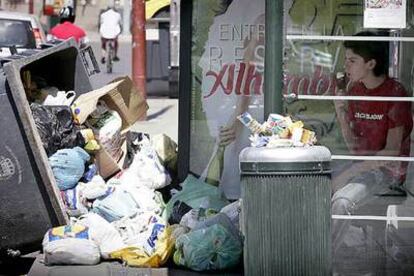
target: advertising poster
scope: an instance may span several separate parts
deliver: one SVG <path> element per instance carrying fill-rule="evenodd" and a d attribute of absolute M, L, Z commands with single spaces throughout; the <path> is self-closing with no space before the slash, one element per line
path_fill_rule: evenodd
<path fill-rule="evenodd" d="M 365 0 L 364 21 L 364 28 L 376 28 L 391 29 L 406 28 L 406 0 Z"/>
<path fill-rule="evenodd" d="M 259 121 L 263 121 L 263 78 L 264 64 L 265 0 L 232 0 L 193 0 L 192 67 L 192 94 L 190 132 L 190 171 L 209 183 L 218 186 L 230 200 L 240 198 L 240 180 L 238 160 L 239 154 L 242 149 L 249 145 L 249 131 L 235 118 L 240 114 L 247 111 Z"/>

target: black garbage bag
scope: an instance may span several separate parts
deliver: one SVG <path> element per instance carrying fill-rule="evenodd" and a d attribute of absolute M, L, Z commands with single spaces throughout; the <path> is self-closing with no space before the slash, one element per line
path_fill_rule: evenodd
<path fill-rule="evenodd" d="M 68 106 L 44 106 L 33 102 L 30 106 L 35 123 L 45 149 L 48 156 L 50 156 L 60 149 L 71 148 L 78 146 L 83 148 L 85 144 L 85 140 L 80 132 L 80 128 L 74 124 L 71 111 Z"/>
<path fill-rule="evenodd" d="M 192 210 L 192 207 L 191 207 L 184 202 L 178 200 L 174 203 L 171 215 L 170 216 L 168 219 L 169 224 L 173 225 L 174 224 L 179 224 L 183 216 L 191 210 Z"/>

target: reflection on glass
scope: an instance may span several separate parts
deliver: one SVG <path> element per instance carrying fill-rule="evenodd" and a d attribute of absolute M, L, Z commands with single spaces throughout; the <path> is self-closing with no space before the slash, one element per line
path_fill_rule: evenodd
<path fill-rule="evenodd" d="M 335 101 L 335 108 L 344 139 L 350 153 L 354 155 L 395 156 L 410 156 L 410 135 L 413 125 L 411 114 L 411 102 L 399 101 L 367 101 Z M 407 163 L 386 160 L 381 160 L 353 162 L 341 171 L 337 169 L 333 180 L 336 187 L 342 187 L 334 193 L 332 200 L 332 215 L 352 215 L 376 195 L 383 195 L 390 192 L 404 195 L 404 191 L 401 186 L 405 180 L 407 172 Z M 344 78 L 350 79 L 348 83 L 339 81 L 340 88 L 339 92 L 351 96 L 382 97 L 406 97 L 407 93 L 402 85 L 395 80 L 388 77 L 388 54 L 389 46 L 388 42 L 344 41 L 345 50 L 345 71 Z M 344 244 L 348 236 L 352 234 L 353 238 L 363 241 L 366 236 L 363 232 L 356 231 L 351 224 L 351 220 L 343 219 L 334 219 L 332 226 L 334 253 Z M 373 33 L 365 32 L 357 35 L 372 37 Z"/>
<path fill-rule="evenodd" d="M 353 1 L 335 0 L 331 1 L 294 0 L 285 2 L 284 20 L 286 37 L 284 47 L 284 95 L 298 95 L 297 100 L 285 101 L 284 106 L 286 112 L 296 119 L 302 120 L 306 125 L 317 133 L 318 141 L 339 158 L 333 162 L 333 195 L 332 199 L 333 231 L 333 275 L 413 275 L 414 267 L 414 203 L 412 195 L 405 196 L 405 190 L 401 185 L 409 190 L 414 190 L 414 162 L 404 162 L 410 155 L 410 136 L 412 128 L 411 98 L 406 101 L 400 97 L 411 97 L 414 80 L 413 52 L 414 33 L 412 28 L 396 30 L 378 34 L 390 42 L 380 43 L 378 39 L 362 42 L 365 53 L 351 46 L 355 41 L 344 43 L 342 36 L 350 36 L 363 30 L 362 21 L 365 1 L 359 0 Z M 336 96 L 355 96 L 363 98 L 339 100 Z M 371 53 L 370 46 L 384 50 Z M 412 10 L 412 3 L 407 3 Z M 412 25 L 412 19 L 407 25 Z"/>
<path fill-rule="evenodd" d="M 265 0 L 255 1 L 245 0 L 233 1 L 217 0 L 211 1 L 193 0 L 192 68 L 191 114 L 190 121 L 190 171 L 208 183 L 219 187 L 228 199 L 238 199 L 240 195 L 240 182 L 238 162 L 238 157 L 241 150 L 248 145 L 248 139 L 249 131 L 235 118 L 246 110 L 259 121 L 263 121 L 263 88 L 265 20 L 264 12 L 265 8 Z"/>

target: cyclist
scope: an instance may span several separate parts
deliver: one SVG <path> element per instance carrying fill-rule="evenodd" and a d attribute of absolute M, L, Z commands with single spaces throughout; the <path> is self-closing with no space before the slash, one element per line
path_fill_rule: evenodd
<path fill-rule="evenodd" d="M 69 6 L 66 6 L 61 9 L 59 13 L 60 23 L 51 29 L 50 32 L 49 39 L 57 39 L 64 40 L 68 39 L 72 37 L 76 40 L 80 47 L 85 46 L 88 41 L 89 41 L 84 30 L 80 27 L 74 24 L 75 16 L 73 8 Z"/>
<path fill-rule="evenodd" d="M 106 45 L 109 40 L 114 40 L 114 56 L 113 61 L 119 61 L 118 52 L 118 37 L 122 30 L 122 21 L 120 13 L 117 12 L 113 6 L 109 6 L 107 10 L 103 12 L 100 16 L 99 25 L 100 26 L 99 30 L 101 37 L 101 42 L 102 54 L 101 63 L 105 63 L 106 49 Z"/>

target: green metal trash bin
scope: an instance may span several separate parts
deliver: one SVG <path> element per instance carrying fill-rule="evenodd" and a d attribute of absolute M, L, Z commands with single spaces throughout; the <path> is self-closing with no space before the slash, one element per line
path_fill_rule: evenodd
<path fill-rule="evenodd" d="M 294 275 L 331 275 L 331 239 L 330 224 L 331 220 L 330 209 L 331 188 L 330 167 L 331 154 L 327 148 L 320 146 L 294 148 L 246 148 L 239 155 L 242 190 L 242 217 L 241 223 L 244 236 L 244 265 L 245 275 L 279 275 L 283 276 Z"/>

